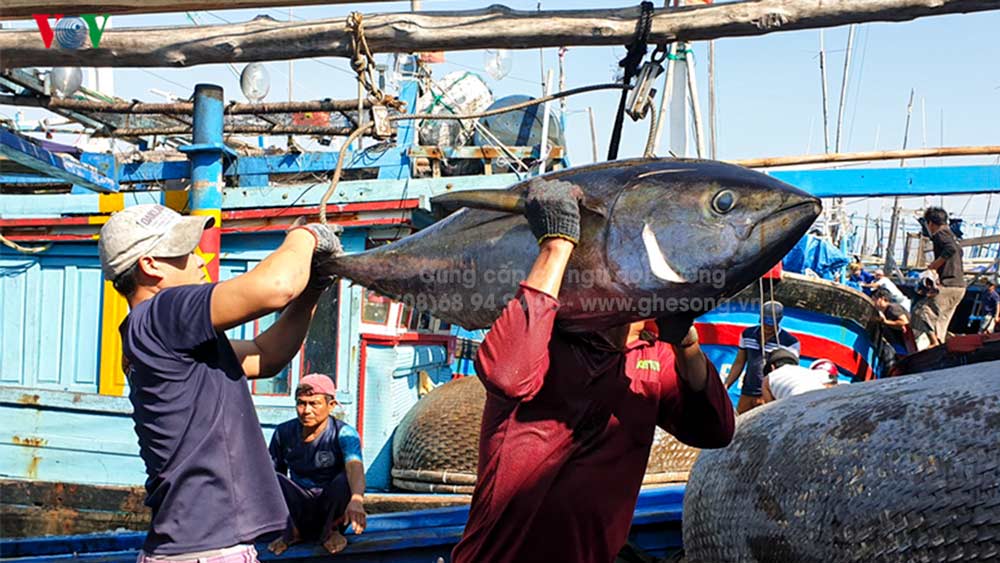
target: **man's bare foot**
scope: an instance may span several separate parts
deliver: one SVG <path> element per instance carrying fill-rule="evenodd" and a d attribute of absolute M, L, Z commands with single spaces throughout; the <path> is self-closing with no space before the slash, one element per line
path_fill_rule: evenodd
<path fill-rule="evenodd" d="M 301 538 L 297 529 L 293 527 L 292 532 L 292 537 L 290 540 L 286 541 L 284 537 L 280 537 L 269 544 L 268 548 L 274 555 L 279 556 L 291 546 L 301 542 Z"/>
<path fill-rule="evenodd" d="M 283 538 L 278 538 L 271 542 L 268 546 L 268 550 L 272 552 L 275 556 L 280 555 L 289 547 Z"/>
<path fill-rule="evenodd" d="M 348 543 L 347 539 L 338 531 L 334 530 L 330 534 L 326 541 L 321 545 L 332 555 L 338 553 L 346 548 Z"/>

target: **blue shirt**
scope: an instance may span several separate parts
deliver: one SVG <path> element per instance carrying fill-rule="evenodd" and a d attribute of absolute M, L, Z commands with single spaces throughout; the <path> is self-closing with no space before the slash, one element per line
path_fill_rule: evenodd
<path fill-rule="evenodd" d="M 283 475 L 288 474 L 291 480 L 303 488 L 321 488 L 335 479 L 343 472 L 347 461 L 362 461 L 360 437 L 356 430 L 346 423 L 330 417 L 328 424 L 320 436 L 308 443 L 302 440 L 303 427 L 297 418 L 284 422 L 276 428 L 271 440 L 269 448 L 275 471 Z"/>
<path fill-rule="evenodd" d="M 1000 305 L 1000 294 L 995 290 L 991 291 L 985 291 L 982 300 L 982 314 L 987 317 L 995 316 L 997 309 L 999 303 Z"/>
<path fill-rule="evenodd" d="M 174 555 L 225 548 L 252 541 L 264 533 L 282 530 L 288 513 L 268 453 L 242 367 L 225 334 L 216 331 L 211 323 L 210 300 L 215 284 L 167 288 L 134 308 L 119 327 L 126 357 L 135 430 L 148 477 L 146 482 L 147 504 L 152 510 L 152 519 L 143 550 L 153 554 Z"/>
<path fill-rule="evenodd" d="M 764 353 L 761 352 L 761 326 L 752 326 L 745 329 L 740 336 L 738 347 L 746 352 L 746 365 L 740 394 L 749 396 L 758 397 L 762 395 L 762 382 L 765 356 L 776 350 L 780 347 L 793 351 L 800 356 L 800 345 L 798 339 L 783 329 L 779 328 L 777 334 L 777 341 L 773 337 L 763 344 Z"/>

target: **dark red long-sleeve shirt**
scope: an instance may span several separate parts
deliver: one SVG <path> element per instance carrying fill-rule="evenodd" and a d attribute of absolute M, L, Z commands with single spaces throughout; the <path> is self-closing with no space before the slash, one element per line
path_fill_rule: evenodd
<path fill-rule="evenodd" d="M 719 376 L 710 364 L 708 383 L 702 392 L 691 391 L 675 374 L 673 348 L 663 343 L 635 342 L 626 353 L 600 351 L 573 336 L 552 330 L 559 301 L 546 294 L 525 286 L 507 306 L 480 347 L 476 368 L 488 392 L 482 422 L 477 483 L 464 536 L 453 552 L 453 563 L 556 561 L 609 563 L 626 540 L 657 424 L 691 446 L 704 448 L 723 447 L 730 442 L 734 429 L 733 409 Z"/>

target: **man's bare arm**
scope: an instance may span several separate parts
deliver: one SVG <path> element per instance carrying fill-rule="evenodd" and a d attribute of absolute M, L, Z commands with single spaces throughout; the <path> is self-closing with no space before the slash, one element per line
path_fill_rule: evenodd
<path fill-rule="evenodd" d="M 527 286 L 557 298 L 560 290 L 565 271 L 574 247 L 573 242 L 560 238 L 549 238 L 541 242 L 539 246 L 539 254 L 523 284 Z"/>
<path fill-rule="evenodd" d="M 352 494 L 351 499 L 345 511 L 345 520 L 353 527 L 355 534 L 362 534 L 366 526 L 366 519 L 367 515 L 364 509 L 364 495 L 366 484 L 363 463 L 357 460 L 353 459 L 346 462 L 345 468 L 350 488 Z"/>
<path fill-rule="evenodd" d="M 285 307 L 303 291 L 309 279 L 312 255 L 316 244 L 316 238 L 303 228 L 289 232 L 281 246 L 249 272 L 220 283 L 214 288 L 211 300 L 212 325 L 221 332 Z"/>
<path fill-rule="evenodd" d="M 273 377 L 282 371 L 300 350 L 316 309 L 316 304 L 322 292 L 308 288 L 287 306 L 274 324 L 251 340 L 232 341 L 233 347 L 248 379 Z"/>
<path fill-rule="evenodd" d="M 746 351 L 741 348 L 738 352 L 724 385 L 727 389 L 732 386 L 735 381 L 741 376 L 744 370 L 747 356 Z"/>

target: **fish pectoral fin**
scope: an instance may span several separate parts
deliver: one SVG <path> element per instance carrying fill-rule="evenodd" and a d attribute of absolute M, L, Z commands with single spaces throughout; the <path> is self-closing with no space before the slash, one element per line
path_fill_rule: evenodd
<path fill-rule="evenodd" d="M 649 266 L 652 273 L 658 278 L 667 282 L 681 284 L 689 282 L 685 279 L 674 270 L 667 261 L 653 231 L 648 224 L 644 224 L 642 234 L 642 238 L 647 255 Z"/>
<path fill-rule="evenodd" d="M 467 190 L 435 196 L 430 200 L 433 212 L 439 219 L 463 207 L 518 214 L 524 213 L 525 202 L 522 194 L 505 190 Z M 607 209 L 602 201 L 591 198 L 585 196 L 580 205 L 582 210 L 586 210 L 606 218 L 608 216 Z"/>

